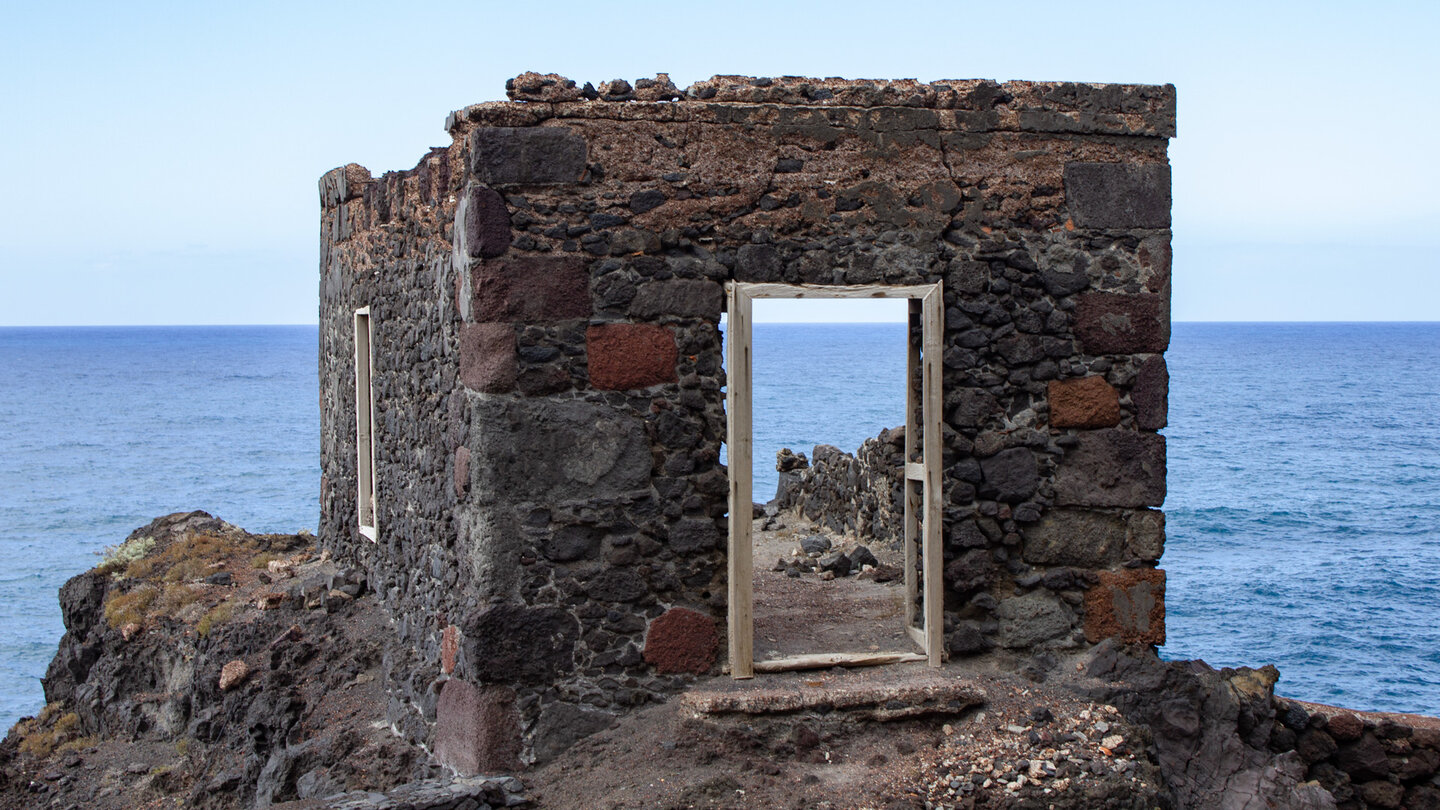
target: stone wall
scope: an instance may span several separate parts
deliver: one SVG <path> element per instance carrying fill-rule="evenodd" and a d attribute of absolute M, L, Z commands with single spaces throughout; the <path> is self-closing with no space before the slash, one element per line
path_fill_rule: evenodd
<path fill-rule="evenodd" d="M 1276 700 L 1278 725 L 1270 732 L 1269 747 L 1278 752 L 1294 752 L 1297 771 L 1330 791 L 1339 807 L 1414 808 L 1440 808 L 1440 723 L 1435 718 L 1412 715 L 1356 712 L 1281 698 Z"/>
<path fill-rule="evenodd" d="M 777 469 L 781 474 L 774 504 L 777 509 L 794 512 L 836 533 L 875 542 L 897 544 L 904 538 L 904 486 L 901 472 L 904 460 L 905 428 L 883 430 L 878 437 L 866 439 L 853 455 L 830 445 L 818 445 L 813 448 L 813 460 L 787 454 L 785 449 L 778 454 Z M 798 459 L 802 464 L 794 466 L 790 459 Z"/>
<path fill-rule="evenodd" d="M 509 85 L 512 101 L 474 105 L 449 116 L 450 146 L 433 150 L 413 169 L 376 177 L 353 163 L 321 179 L 322 544 L 335 556 L 362 566 L 393 612 L 397 637 L 387 658 L 394 724 L 461 770 L 493 770 L 548 757 L 629 707 L 663 696 L 696 674 L 717 672 L 724 633 L 726 473 L 718 458 L 725 435 L 719 322 L 725 280 L 847 285 L 945 283 L 945 529 L 952 651 L 1079 645 L 1107 635 L 1149 644 L 1163 642 L 1160 502 L 1164 499 L 1164 427 L 1170 260 L 1168 138 L 1174 134 L 1174 88 L 1083 84 L 716 78 L 680 92 L 667 78 L 581 87 L 561 77 L 524 74 Z M 374 339 L 379 538 L 373 543 L 356 531 L 352 311 L 370 305 Z"/>

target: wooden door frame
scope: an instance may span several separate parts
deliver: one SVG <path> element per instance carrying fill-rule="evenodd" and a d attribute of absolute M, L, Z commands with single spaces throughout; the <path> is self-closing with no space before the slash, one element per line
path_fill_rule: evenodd
<path fill-rule="evenodd" d="M 943 664 L 943 608 L 941 478 L 942 452 L 940 418 L 942 404 L 943 284 L 834 286 L 736 282 L 727 282 L 726 391 L 729 504 L 728 578 L 728 639 L 731 676 L 736 679 L 752 678 L 754 673 L 842 665 L 856 666 L 921 660 L 936 668 Z M 754 659 L 752 510 L 753 490 L 753 411 L 752 301 L 759 299 L 904 299 L 909 301 L 907 369 L 905 479 L 906 631 L 924 652 L 920 654 L 904 652 L 814 654 L 758 662 Z M 923 625 L 915 627 L 916 605 L 923 572 Z M 918 346 L 914 338 L 917 326 L 921 336 Z"/>

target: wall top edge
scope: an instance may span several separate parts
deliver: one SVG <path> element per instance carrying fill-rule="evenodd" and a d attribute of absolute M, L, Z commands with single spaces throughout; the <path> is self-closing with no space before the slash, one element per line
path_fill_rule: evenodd
<path fill-rule="evenodd" d="M 445 127 L 453 134 L 469 125 L 513 125 L 517 119 L 602 118 L 629 120 L 698 121 L 724 116 L 724 110 L 738 107 L 903 108 L 954 111 L 965 119 L 963 128 L 972 131 L 1010 130 L 1080 134 L 1125 134 L 1167 138 L 1175 135 L 1176 88 L 1172 85 L 1110 84 L 1077 82 L 997 81 L 984 79 L 944 80 L 923 83 L 913 79 L 877 80 L 839 78 L 716 76 L 681 90 L 663 72 L 653 79 L 623 80 L 581 85 L 558 74 L 524 73 L 506 83 L 508 101 L 482 102 L 451 113 Z"/>

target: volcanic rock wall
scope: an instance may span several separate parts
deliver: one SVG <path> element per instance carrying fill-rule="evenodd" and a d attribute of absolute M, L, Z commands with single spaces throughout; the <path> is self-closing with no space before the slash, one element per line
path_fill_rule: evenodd
<path fill-rule="evenodd" d="M 387 658 L 394 723 L 461 770 L 493 770 L 552 755 L 629 707 L 665 695 L 697 673 L 715 672 L 724 631 L 726 474 L 718 459 L 725 435 L 720 317 L 726 280 L 842 285 L 944 283 L 945 531 L 951 652 L 1074 646 L 1108 636 L 1149 644 L 1163 642 L 1160 502 L 1164 499 L 1164 427 L 1170 259 L 1168 139 L 1175 132 L 1173 87 L 970 81 L 932 83 L 718 77 L 680 92 L 667 78 L 579 87 L 561 77 L 527 74 L 510 83 L 511 102 L 481 103 L 450 115 L 451 146 L 433 150 L 414 169 L 376 177 L 353 163 L 321 178 L 322 543 L 337 557 L 362 565 L 394 614 L 397 638 Z M 357 533 L 353 311 L 368 305 L 373 336 L 378 541 Z"/>

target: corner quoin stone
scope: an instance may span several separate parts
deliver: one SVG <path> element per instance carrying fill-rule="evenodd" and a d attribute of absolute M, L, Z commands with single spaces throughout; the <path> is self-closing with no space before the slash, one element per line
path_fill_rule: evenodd
<path fill-rule="evenodd" d="M 1080 295 L 1077 302 L 1074 330 L 1086 353 L 1095 355 L 1108 354 L 1160 353 L 1168 347 L 1170 336 L 1168 319 L 1161 296 L 1154 294 L 1130 294 L 1094 292 Z"/>
<path fill-rule="evenodd" d="M 580 179 L 586 168 L 587 149 L 583 137 L 569 129 L 560 127 L 483 127 L 472 132 L 470 139 L 472 170 L 477 180 L 488 185 L 539 185 L 573 183 Z"/>
<path fill-rule="evenodd" d="M 1164 539 L 1164 514 L 1153 510 L 1139 510 L 1132 512 L 1116 512 L 1052 507 L 1036 525 L 1025 528 L 1022 551 L 1024 560 L 1034 565 L 1067 566 L 1095 569 L 1118 566 L 1131 560 L 1156 561 L 1162 555 Z"/>
<path fill-rule="evenodd" d="M 573 668 L 575 661 L 575 648 L 581 630 L 575 616 L 558 607 L 532 607 L 503 603 L 483 608 L 462 624 L 461 641 L 468 674 L 483 682 L 541 683 Z"/>
<path fill-rule="evenodd" d="M 1094 428 L 1113 427 L 1119 423 L 1121 416 L 1117 391 L 1101 376 L 1097 375 L 1076 379 L 1049 382 L 1047 395 L 1050 409 L 1050 425 L 1057 428 Z"/>
<path fill-rule="evenodd" d="M 1099 584 L 1087 591 L 1084 598 L 1084 629 L 1087 641 L 1093 644 L 1111 636 L 1124 643 L 1161 645 L 1165 644 L 1164 611 L 1165 573 L 1163 569 L 1128 569 L 1120 572 L 1098 571 Z"/>
<path fill-rule="evenodd" d="M 472 318 L 478 322 L 508 322 L 541 323 L 588 318 L 591 313 L 589 274 L 582 258 L 567 256 L 527 256 L 482 261 L 472 272 Z"/>
<path fill-rule="evenodd" d="M 460 381 L 471 390 L 487 393 L 502 393 L 511 390 L 515 384 L 517 366 L 514 327 L 508 323 L 465 324 L 459 329 Z M 459 482 L 457 464 L 457 487 Z"/>
<path fill-rule="evenodd" d="M 1137 426 L 1146 430 L 1158 430 L 1166 427 L 1168 420 L 1168 391 L 1169 379 L 1168 368 L 1163 356 L 1156 356 L 1148 359 L 1141 365 L 1131 389 L 1131 402 L 1135 409 Z"/>
<path fill-rule="evenodd" d="M 435 755 L 439 761 L 466 776 L 472 776 L 484 773 L 511 772 L 520 768 L 521 732 L 516 696 L 512 690 L 502 687 L 477 688 L 462 680 L 450 679 L 442 686 L 436 712 Z"/>
<path fill-rule="evenodd" d="M 482 186 L 474 186 L 469 191 L 464 222 L 466 243 L 472 255 L 487 258 L 498 257 L 508 250 L 512 237 L 510 216 L 502 196 L 492 189 Z"/>
<path fill-rule="evenodd" d="M 1125 229 L 1134 228 L 1168 228 L 1170 224 L 1171 198 L 1171 174 L 1169 164 L 1095 163 L 1077 163 L 1066 163 L 1064 174 L 1066 204 L 1076 225 L 1081 227 Z"/>
<path fill-rule="evenodd" d="M 1166 458 L 1165 437 L 1151 433 L 1139 433 L 1121 428 L 1086 431 L 1078 435 L 1078 444 L 1066 452 L 1057 471 L 1055 481 L 1056 504 L 1063 506 L 1119 507 L 1161 506 L 1166 496 Z"/>
<path fill-rule="evenodd" d="M 586 336 L 590 382 L 593 388 L 609 390 L 632 390 L 677 381 L 676 368 L 678 352 L 672 331 L 664 327 L 645 324 L 617 324 L 592 325 L 587 329 Z"/>
<path fill-rule="evenodd" d="M 646 638 L 643 656 L 645 661 L 655 667 L 657 672 L 666 674 L 681 673 L 706 674 L 714 664 L 719 643 L 719 636 L 714 619 L 696 611 L 684 608 L 672 608 L 651 622 Z"/>

